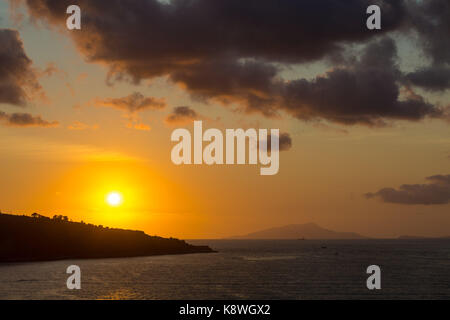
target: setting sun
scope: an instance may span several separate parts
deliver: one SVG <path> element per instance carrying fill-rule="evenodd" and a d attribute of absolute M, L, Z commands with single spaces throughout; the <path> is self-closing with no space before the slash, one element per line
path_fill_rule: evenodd
<path fill-rule="evenodd" d="M 114 207 L 119 206 L 122 202 L 122 196 L 120 193 L 116 192 L 112 192 L 108 194 L 106 198 L 106 201 L 109 205 Z"/>

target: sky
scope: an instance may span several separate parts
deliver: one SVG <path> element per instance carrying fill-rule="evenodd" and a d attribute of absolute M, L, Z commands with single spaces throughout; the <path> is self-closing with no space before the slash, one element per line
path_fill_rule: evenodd
<path fill-rule="evenodd" d="M 370 237 L 396 237 L 400 235 L 450 236 L 450 21 L 450 4 L 446 0 L 418 1 L 375 1 L 381 6 L 382 30 L 368 30 L 365 24 L 368 1 L 207 1 L 87 1 L 2 0 L 0 6 L 0 206 L 2 212 L 20 214 L 67 215 L 73 220 L 115 227 L 144 230 L 147 234 L 185 238 L 221 238 L 288 224 L 313 222 L 332 230 L 357 232 Z M 275 176 L 261 176 L 255 165 L 173 165 L 170 156 L 174 144 L 170 138 L 174 129 L 182 127 L 192 130 L 194 120 L 202 120 L 205 128 L 280 129 L 291 143 L 280 154 L 280 170 Z M 80 5 L 82 15 L 82 30 L 66 30 L 66 8 L 72 4 Z M 119 192 L 124 200 L 120 206 L 112 207 L 104 200 L 110 192 Z"/>

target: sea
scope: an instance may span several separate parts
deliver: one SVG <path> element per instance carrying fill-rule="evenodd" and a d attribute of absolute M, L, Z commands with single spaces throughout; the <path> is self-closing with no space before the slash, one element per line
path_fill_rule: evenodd
<path fill-rule="evenodd" d="M 82 260 L 69 260 L 29 263 L 18 263 L 0 264 L 0 299 L 128 299 L 201 300 L 258 299 L 267 300 L 359 299 L 450 299 L 450 239 L 398 239 L 390 240 L 189 240 L 191 244 L 208 245 L 218 253 L 154 256 L 146 257 Z M 66 283 L 69 276 L 66 272 L 69 265 L 78 265 L 81 270 L 81 290 L 68 290 Z M 380 267 L 381 289 L 368 290 L 366 283 L 368 278 L 367 267 L 375 264 Z"/>

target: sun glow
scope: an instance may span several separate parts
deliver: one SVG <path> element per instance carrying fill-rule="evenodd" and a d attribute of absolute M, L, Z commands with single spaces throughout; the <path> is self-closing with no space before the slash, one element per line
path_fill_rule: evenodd
<path fill-rule="evenodd" d="M 108 204 L 109 205 L 113 207 L 116 207 L 122 204 L 123 198 L 122 200 L 122 195 L 118 192 L 110 192 L 106 197 L 106 201 Z"/>

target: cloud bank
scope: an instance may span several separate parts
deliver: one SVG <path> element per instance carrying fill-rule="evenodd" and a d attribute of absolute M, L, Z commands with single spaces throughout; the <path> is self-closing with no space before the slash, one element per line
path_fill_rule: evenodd
<path fill-rule="evenodd" d="M 277 1 L 268 0 L 248 1 L 173 0 L 168 3 L 155 0 L 113 0 L 109 1 L 67 0 L 54 1 L 44 0 L 15 0 L 25 4 L 31 17 L 63 30 L 65 23 L 67 5 L 78 4 L 83 10 L 82 30 L 70 33 L 80 53 L 90 62 L 109 66 L 109 81 L 128 79 L 134 82 L 163 76 L 187 90 L 192 97 L 228 105 L 239 105 L 245 112 L 262 114 L 268 117 L 286 113 L 300 120 L 322 119 L 346 125 L 382 126 L 391 121 L 399 120 L 416 121 L 426 118 L 445 118 L 441 107 L 431 104 L 409 87 L 410 95 L 401 95 L 403 86 L 422 87 L 429 90 L 448 90 L 448 65 L 450 61 L 449 26 L 450 6 L 447 0 L 432 0 L 420 2 L 411 0 L 377 1 L 382 9 L 382 30 L 369 33 L 365 25 L 366 9 L 374 1 L 364 0 L 337 1 L 333 0 Z M 415 34 L 425 55 L 431 62 L 424 68 L 404 75 L 399 68 L 396 46 L 389 34 L 395 31 L 407 35 Z M 280 77 L 280 69 L 298 64 L 329 59 L 335 62 L 334 68 L 310 81 L 301 77 L 287 82 Z M 346 55 L 344 48 L 350 44 L 368 44 L 363 52 L 355 57 Z M 126 102 L 117 101 L 109 104 L 118 108 L 127 109 Z"/>

